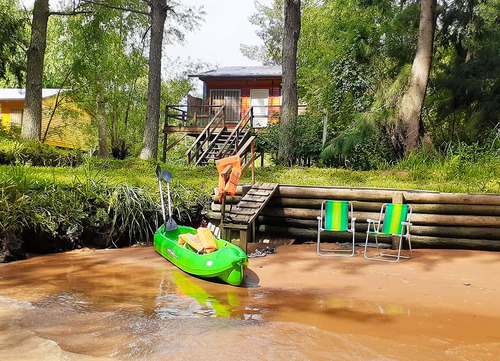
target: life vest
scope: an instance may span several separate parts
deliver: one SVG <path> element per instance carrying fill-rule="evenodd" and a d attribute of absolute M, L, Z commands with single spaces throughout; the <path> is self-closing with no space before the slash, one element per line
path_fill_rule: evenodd
<path fill-rule="evenodd" d="M 236 155 L 217 160 L 215 162 L 217 169 L 219 173 L 218 194 L 219 203 L 220 202 L 224 193 L 228 194 L 234 197 L 236 190 L 237 185 L 242 174 L 241 165 L 241 159 L 239 155 Z M 232 170 L 228 181 L 226 182 L 221 173 L 228 165 L 232 165 Z"/>

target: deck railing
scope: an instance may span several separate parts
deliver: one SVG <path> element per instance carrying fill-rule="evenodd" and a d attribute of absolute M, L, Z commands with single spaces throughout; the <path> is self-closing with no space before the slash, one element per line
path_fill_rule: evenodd
<path fill-rule="evenodd" d="M 215 130 L 217 129 L 221 130 L 226 127 L 225 123 L 224 110 L 223 105 L 217 112 L 206 126 L 186 153 L 187 159 L 189 165 L 194 158 L 198 160 L 202 159 L 204 153 L 208 152 L 214 142 L 215 143 L 217 140 L 217 136 L 212 139 L 212 135 L 216 133 Z M 219 130 L 218 135 L 222 134 Z"/>
<path fill-rule="evenodd" d="M 223 106 L 192 105 L 167 105 L 165 109 L 165 126 L 201 127 L 205 127 L 209 121 Z"/>

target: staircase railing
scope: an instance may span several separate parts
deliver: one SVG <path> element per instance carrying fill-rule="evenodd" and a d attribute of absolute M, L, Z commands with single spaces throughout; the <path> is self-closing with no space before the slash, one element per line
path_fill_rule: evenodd
<path fill-rule="evenodd" d="M 228 156 L 230 151 L 234 149 L 234 152 L 237 153 L 240 151 L 241 147 L 248 139 L 250 135 L 249 133 L 245 131 L 245 127 L 247 127 L 249 123 L 252 124 L 253 118 L 253 106 L 248 111 L 238 123 L 228 137 L 224 144 L 220 147 L 220 151 L 216 155 L 216 159 L 224 158 L 224 157 Z M 242 132 L 245 132 L 245 136 L 241 138 Z"/>
<path fill-rule="evenodd" d="M 193 144 L 186 153 L 187 159 L 187 163 L 190 164 L 194 158 L 198 161 L 201 159 L 200 156 L 202 152 L 206 152 L 209 148 L 211 141 L 212 136 L 217 128 L 224 129 L 225 127 L 224 106 L 222 106 L 213 117 L 200 134 L 196 139 Z"/>

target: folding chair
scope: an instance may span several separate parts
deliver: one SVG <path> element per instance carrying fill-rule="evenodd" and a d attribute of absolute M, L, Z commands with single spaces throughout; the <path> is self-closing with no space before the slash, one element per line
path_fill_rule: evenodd
<path fill-rule="evenodd" d="M 387 203 L 382 205 L 378 221 L 371 219 L 367 219 L 368 226 L 364 251 L 364 258 L 373 260 L 391 262 L 397 262 L 401 258 L 411 258 L 411 240 L 409 227 L 413 224 L 410 223 L 412 212 L 411 206 L 407 204 L 397 204 Z M 399 242 L 397 254 L 395 252 L 389 253 L 381 253 L 379 248 L 378 237 L 380 235 L 393 236 L 399 236 Z M 378 253 L 378 257 L 367 257 L 367 247 L 370 234 L 374 235 L 376 246 Z M 401 253 L 403 238 L 408 239 L 409 249 L 409 256 L 402 256 Z M 386 259 L 388 258 L 396 258 L 394 259 Z"/>
<path fill-rule="evenodd" d="M 318 223 L 317 254 L 321 256 L 340 256 L 349 257 L 354 255 L 355 227 L 355 222 L 356 218 L 353 215 L 353 207 L 351 202 L 346 201 L 324 200 L 321 205 L 321 215 L 317 217 Z M 352 247 L 345 249 L 327 249 L 321 248 L 321 231 L 349 232 L 352 233 Z M 348 227 L 349 219 L 350 214 L 350 227 Z M 347 254 L 340 254 L 340 253 L 350 252 Z M 328 251 L 331 254 L 327 254 Z"/>

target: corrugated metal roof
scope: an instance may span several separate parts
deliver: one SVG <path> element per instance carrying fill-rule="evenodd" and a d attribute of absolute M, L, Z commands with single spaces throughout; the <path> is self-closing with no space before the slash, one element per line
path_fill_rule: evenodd
<path fill-rule="evenodd" d="M 0 88 L 0 100 L 24 100 L 25 98 L 25 89 L 2 88 Z M 46 98 L 55 95 L 59 92 L 65 92 L 69 90 L 67 89 L 42 89 L 42 98 Z"/>
<path fill-rule="evenodd" d="M 270 77 L 282 76 L 282 66 L 234 66 L 232 67 L 225 67 L 197 74 L 188 75 L 191 77 L 207 78 L 224 77 Z"/>

